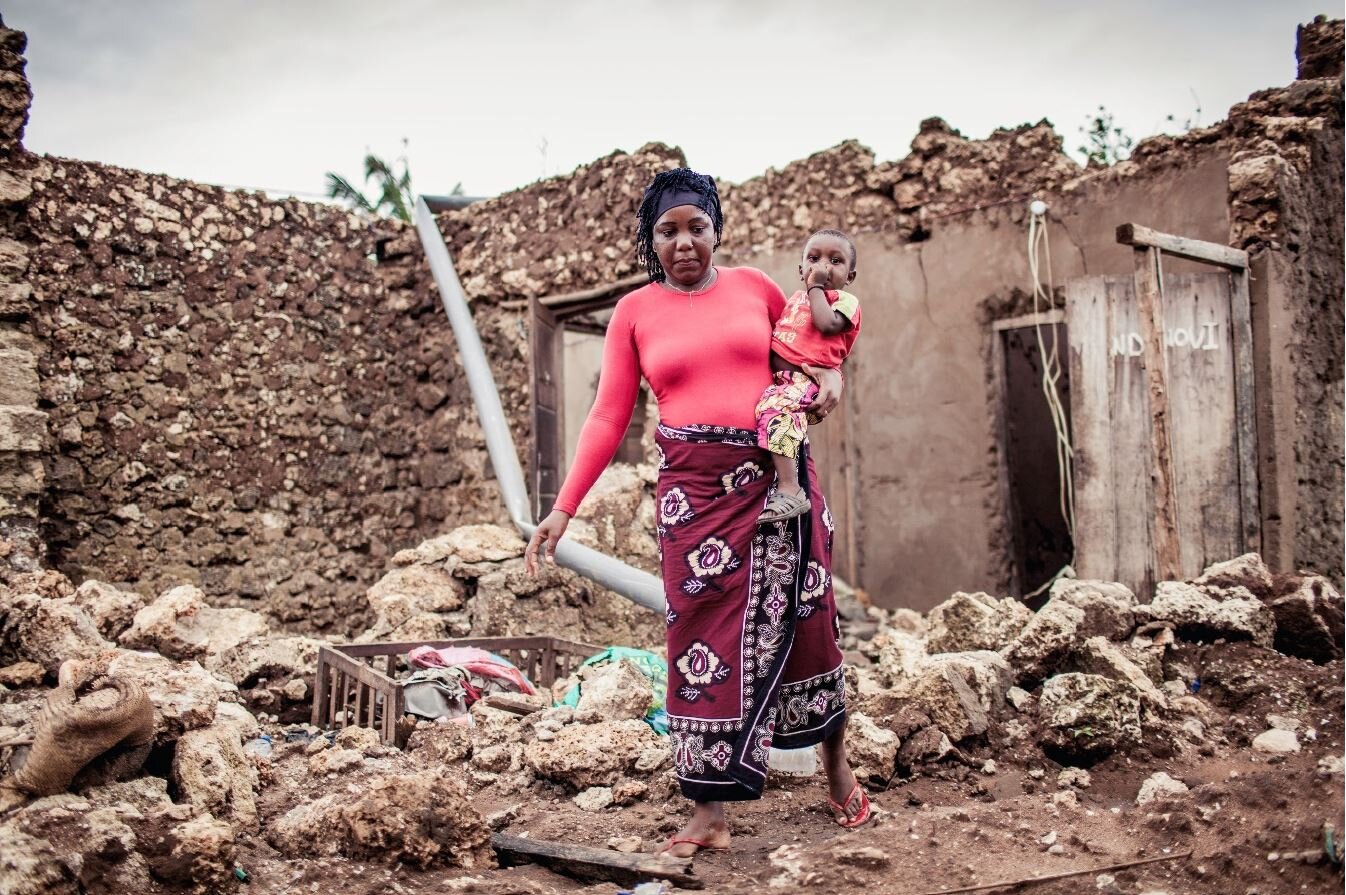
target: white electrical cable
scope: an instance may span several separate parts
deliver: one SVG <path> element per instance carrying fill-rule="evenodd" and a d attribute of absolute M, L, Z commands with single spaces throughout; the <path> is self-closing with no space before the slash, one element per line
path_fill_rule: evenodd
<path fill-rule="evenodd" d="M 1046 223 L 1047 204 L 1035 199 L 1029 206 L 1028 247 L 1028 263 L 1033 290 L 1034 329 L 1043 365 L 1041 384 L 1054 427 L 1060 488 L 1060 509 L 1072 541 L 1072 561 L 1033 592 L 1025 595 L 1026 599 L 1037 596 L 1064 574 L 1073 573 L 1075 525 L 1074 492 L 1072 465 L 1074 454 L 1066 411 L 1061 400 L 1058 386 L 1062 373 L 1057 335 L 1053 333 L 1050 352 L 1046 347 L 1040 317 L 1043 302 L 1049 308 L 1055 308 L 1049 244 Z M 1045 289 L 1042 275 L 1045 261 Z"/>

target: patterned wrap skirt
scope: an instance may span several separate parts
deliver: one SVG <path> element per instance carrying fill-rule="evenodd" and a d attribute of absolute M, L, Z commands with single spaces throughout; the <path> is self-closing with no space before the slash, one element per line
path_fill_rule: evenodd
<path fill-rule="evenodd" d="M 769 454 L 758 447 L 756 431 L 714 426 L 671 427 L 660 424 L 655 438 L 660 452 L 657 514 L 662 574 L 667 602 L 669 679 L 667 703 L 671 744 L 683 795 L 698 802 L 758 799 L 765 783 L 769 748 L 796 749 L 818 744 L 844 726 L 846 714 L 844 677 L 830 567 L 833 524 L 806 448 L 801 457 L 801 482 L 814 503 L 811 512 L 787 521 L 760 525 L 756 521 L 775 482 Z"/>

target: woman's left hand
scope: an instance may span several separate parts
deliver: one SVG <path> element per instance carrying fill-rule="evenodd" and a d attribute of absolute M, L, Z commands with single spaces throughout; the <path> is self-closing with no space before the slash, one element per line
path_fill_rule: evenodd
<path fill-rule="evenodd" d="M 818 384 L 818 394 L 805 409 L 819 419 L 825 418 L 836 408 L 844 390 L 844 381 L 839 369 L 815 367 L 804 363 L 800 369 Z"/>

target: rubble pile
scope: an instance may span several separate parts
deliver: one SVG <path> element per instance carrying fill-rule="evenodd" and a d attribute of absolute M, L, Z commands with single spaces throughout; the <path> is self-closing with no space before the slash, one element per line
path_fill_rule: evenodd
<path fill-rule="evenodd" d="M 1178 658 L 1185 643 L 1248 644 L 1320 664 L 1342 659 L 1342 597 L 1326 578 L 1301 574 L 1275 581 L 1259 556 L 1251 554 L 1212 566 L 1191 582 L 1160 582 L 1150 603 L 1141 603 L 1123 584 L 1061 578 L 1052 587 L 1048 601 L 1034 614 L 1013 601 L 960 592 L 931 610 L 920 634 L 884 623 L 858 654 L 869 663 L 858 666 L 852 684 L 853 701 L 864 721 L 850 732 L 859 741 L 862 729 L 882 732 L 855 746 L 857 752 L 890 748 L 889 733 L 901 738 L 889 776 L 917 773 L 920 763 L 957 754 L 960 745 L 1006 732 L 1011 740 L 1032 738 L 1047 756 L 1067 764 L 1087 765 L 1120 751 L 1158 740 L 1194 745 L 1209 721 L 1209 709 L 1191 695 L 1202 687 L 1198 672 Z M 905 745 L 919 737 L 920 748 Z"/>
<path fill-rule="evenodd" d="M 154 708 L 150 758 L 118 779 L 73 784 L 74 791 L 42 796 L 0 783 L 18 802 L 0 821 L 0 889 L 36 893 L 75 892 L 99 877 L 131 890 L 209 891 L 227 883 L 237 864 L 338 859 L 358 864 L 487 872 L 494 864 L 487 834 L 511 826 L 536 803 L 598 817 L 623 807 L 677 808 L 679 800 L 667 741 L 642 720 L 655 697 L 647 679 L 627 660 L 585 668 L 579 705 L 552 707 L 546 694 L 507 710 L 479 700 L 462 723 L 418 721 L 399 748 L 362 726 L 327 734 L 300 722 L 309 708 L 318 640 L 286 634 L 274 620 L 243 609 L 212 609 L 193 586 L 172 587 L 148 603 L 96 581 L 75 588 L 59 574 L 44 571 L 3 590 L 0 605 L 0 744 L 28 742 L 51 683 L 104 676 L 141 687 Z M 1022 767 L 1029 792 L 1055 766 L 1060 788 L 1049 796 L 1053 811 L 1075 811 L 1091 774 L 1115 756 L 1212 756 L 1239 749 L 1277 761 L 1313 748 L 1341 703 L 1342 598 L 1328 580 L 1308 574 L 1275 579 L 1253 554 L 1215 565 L 1190 582 L 1162 582 L 1148 603 L 1112 582 L 1060 579 L 1039 612 L 986 594 L 957 593 L 925 615 L 848 605 L 845 622 L 852 710 L 846 741 L 857 776 L 877 792 L 923 779 L 972 779 L 973 791 L 989 798 L 995 779 Z M 376 622 L 363 638 L 408 640 L 580 630 L 597 640 L 653 630 L 646 619 L 593 616 L 568 573 L 550 568 L 539 581 L 523 577 L 518 536 L 497 526 L 473 524 L 396 555 L 393 569 L 367 594 Z M 1139 810 L 1171 813 L 1173 800 L 1205 795 L 1154 767 L 1131 797 Z M 23 745 L 0 752 L 0 772 L 24 764 Z M 1272 680 L 1299 682 L 1296 693 L 1271 695 Z M 1327 755 L 1322 774 L 1340 773 L 1340 756 Z M 558 693 L 579 677 L 557 681 Z"/>
<path fill-rule="evenodd" d="M 361 642 L 427 640 L 480 636 L 560 635 L 597 645 L 618 644 L 644 647 L 662 645 L 663 633 L 659 618 L 568 570 L 545 564 L 537 578 L 525 574 L 523 556 L 526 543 L 515 531 L 490 524 L 465 526 L 397 554 L 392 559 L 393 568 L 368 591 L 374 623 L 357 638 Z M 577 539 L 601 547 L 605 536 L 592 533 L 611 529 L 611 514 L 593 515 L 591 507 L 602 509 L 608 502 L 606 489 L 597 489 L 576 519 Z M 638 541 L 637 533 L 622 532 L 623 543 Z M 644 495 L 638 490 L 624 499 L 638 500 Z"/>

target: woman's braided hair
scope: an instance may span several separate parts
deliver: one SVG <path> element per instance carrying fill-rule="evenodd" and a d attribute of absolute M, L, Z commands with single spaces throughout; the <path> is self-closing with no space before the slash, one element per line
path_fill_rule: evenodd
<path fill-rule="evenodd" d="M 637 213 L 638 228 L 636 240 L 636 257 L 645 267 L 652 282 L 662 282 L 667 278 L 653 246 L 653 229 L 658 217 L 658 210 L 661 196 L 668 191 L 690 191 L 702 196 L 705 201 L 701 208 L 710 216 L 715 235 L 714 250 L 720 247 L 723 227 L 723 217 L 718 192 L 713 178 L 685 168 L 678 168 L 658 173 L 646 189 Z"/>

